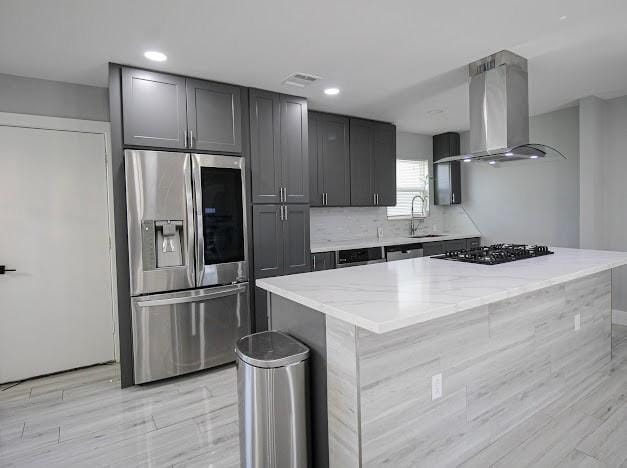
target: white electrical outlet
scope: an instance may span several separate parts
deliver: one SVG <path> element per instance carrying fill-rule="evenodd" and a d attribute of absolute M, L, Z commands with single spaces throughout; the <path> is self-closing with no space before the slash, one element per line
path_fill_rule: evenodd
<path fill-rule="evenodd" d="M 576 314 L 574 317 L 574 330 L 576 331 L 580 330 L 581 326 L 581 318 L 580 314 Z"/>
<path fill-rule="evenodd" d="M 442 374 L 437 374 L 433 376 L 432 377 L 432 400 L 434 400 L 438 399 L 442 397 L 443 388 L 441 387 L 443 386 L 442 381 Z"/>

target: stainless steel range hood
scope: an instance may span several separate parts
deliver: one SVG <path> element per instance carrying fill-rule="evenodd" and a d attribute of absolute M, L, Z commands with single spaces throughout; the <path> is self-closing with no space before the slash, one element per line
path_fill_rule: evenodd
<path fill-rule="evenodd" d="M 529 114 L 527 60 L 509 51 L 504 50 L 469 64 L 470 85 L 469 89 L 470 125 L 470 154 L 447 157 L 437 161 L 437 164 L 461 160 L 467 162 L 478 161 L 487 162 L 494 165 L 498 163 L 532 159 L 565 158 L 558 150 L 546 145 L 529 142 Z"/>

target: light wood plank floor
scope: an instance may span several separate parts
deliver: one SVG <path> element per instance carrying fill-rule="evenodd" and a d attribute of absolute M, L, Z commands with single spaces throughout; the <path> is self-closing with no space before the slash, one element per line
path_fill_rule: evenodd
<path fill-rule="evenodd" d="M 28 381 L 10 388 L 0 387 L 0 467 L 138 466 L 165 467 L 173 466 L 226 467 L 239 465 L 235 368 L 229 366 L 169 381 L 121 390 L 119 386 L 119 371 L 117 365 L 105 365 Z M 527 420 L 466 462 L 465 466 L 488 467 L 627 467 L 627 327 L 613 326 L 613 358 L 612 363 L 590 378 L 589 390 L 569 395 Z"/>

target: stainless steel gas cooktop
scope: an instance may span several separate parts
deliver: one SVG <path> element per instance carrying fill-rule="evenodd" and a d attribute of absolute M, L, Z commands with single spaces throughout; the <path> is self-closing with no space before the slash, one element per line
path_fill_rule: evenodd
<path fill-rule="evenodd" d="M 547 246 L 518 244 L 495 244 L 488 246 L 483 246 L 469 249 L 449 251 L 444 254 L 434 256 L 431 258 L 471 263 L 493 265 L 543 256 L 555 253 L 550 251 Z"/>

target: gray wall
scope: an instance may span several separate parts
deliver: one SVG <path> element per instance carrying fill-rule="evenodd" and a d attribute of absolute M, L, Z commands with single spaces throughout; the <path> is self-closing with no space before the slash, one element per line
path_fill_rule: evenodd
<path fill-rule="evenodd" d="M 0 112 L 17 113 L 100 121 L 109 121 L 108 90 L 104 88 L 15 76 L 13 75 L 0 74 Z"/>
<path fill-rule="evenodd" d="M 603 235 L 601 248 L 620 251 L 627 251 L 627 105 L 627 96 L 605 101 L 604 130 L 602 137 L 604 144 L 601 149 L 603 151 L 599 165 L 602 167 L 601 184 L 595 191 L 602 201 L 595 207 L 602 220 L 602 229 Z M 613 270 L 613 308 L 623 311 L 627 311 L 627 268 Z M 627 319 L 625 313 L 623 320 Z"/>
<path fill-rule="evenodd" d="M 532 142 L 544 143 L 559 149 L 569 159 L 554 162 L 542 161 L 531 161 L 503 164 L 497 168 L 482 164 L 470 163 L 462 165 L 463 206 L 481 232 L 485 242 L 506 242 L 537 243 L 565 247 L 579 247 L 579 112 L 577 106 L 533 117 L 530 120 L 530 138 Z M 462 151 L 467 150 L 468 133 L 462 135 Z"/>

